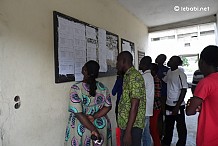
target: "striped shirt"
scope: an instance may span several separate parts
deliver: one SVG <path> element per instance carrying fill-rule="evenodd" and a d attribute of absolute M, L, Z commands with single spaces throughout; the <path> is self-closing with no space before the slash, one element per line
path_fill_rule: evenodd
<path fill-rule="evenodd" d="M 161 81 L 158 77 L 157 75 L 155 76 L 154 77 L 154 83 L 155 89 L 154 100 L 154 104 L 153 108 L 154 110 L 158 110 L 161 109 L 161 99 L 160 101 L 161 95 Z"/>
<path fill-rule="evenodd" d="M 199 71 L 201 70 L 196 70 L 194 73 L 193 77 L 192 86 L 193 88 L 193 86 L 196 87 L 199 81 L 204 78 L 204 75 Z"/>

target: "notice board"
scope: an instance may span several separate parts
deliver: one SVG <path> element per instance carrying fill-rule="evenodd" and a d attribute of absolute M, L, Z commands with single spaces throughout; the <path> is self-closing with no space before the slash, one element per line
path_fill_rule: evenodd
<path fill-rule="evenodd" d="M 135 48 L 134 43 L 125 39 L 121 38 L 121 47 L 122 51 L 128 51 L 132 54 L 133 58 L 133 64 L 135 64 Z"/>
<path fill-rule="evenodd" d="M 117 56 L 119 52 L 119 36 L 103 29 L 79 20 L 56 11 L 53 12 L 54 34 L 54 49 L 55 71 L 55 83 L 59 83 L 73 81 L 80 81 L 84 78 L 81 72 L 83 66 L 86 62 L 90 60 L 94 60 L 98 62 L 100 66 L 100 72 L 99 76 L 102 77 L 116 75 L 116 62 Z"/>
<path fill-rule="evenodd" d="M 138 65 L 140 63 L 141 59 L 145 56 L 145 52 L 139 51 L 138 52 Z"/>

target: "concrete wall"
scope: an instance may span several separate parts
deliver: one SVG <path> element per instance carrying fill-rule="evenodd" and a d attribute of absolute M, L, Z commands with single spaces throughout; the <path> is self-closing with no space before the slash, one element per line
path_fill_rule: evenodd
<path fill-rule="evenodd" d="M 216 18 L 217 16 L 216 29 L 216 43 L 218 46 L 218 13 L 217 11 Z"/>
<path fill-rule="evenodd" d="M 53 11 L 55 10 L 78 19 L 94 25 L 103 28 L 135 43 L 136 50 L 145 50 L 147 39 L 147 27 L 143 25 L 140 21 L 117 4 L 117 0 L 0 0 L 0 89 L 0 146 L 63 146 L 64 140 L 65 128 L 67 121 L 67 110 L 69 89 L 73 82 L 58 84 L 53 83 L 55 79 L 54 72 L 54 57 L 53 34 Z M 115 80 L 115 76 L 98 79 L 104 82 L 111 89 Z M 18 109 L 14 109 L 14 96 L 19 95 L 21 99 L 21 107 Z M 113 124 L 113 130 L 115 130 L 115 118 L 114 109 L 109 114 Z M 113 97 L 113 102 L 115 101 L 115 97 Z M 113 132 L 113 139 L 115 137 Z"/>

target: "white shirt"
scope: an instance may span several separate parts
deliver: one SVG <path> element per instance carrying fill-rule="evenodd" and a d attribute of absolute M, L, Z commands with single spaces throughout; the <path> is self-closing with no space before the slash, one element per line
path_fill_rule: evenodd
<path fill-rule="evenodd" d="M 163 79 L 163 81 L 167 83 L 167 97 L 166 104 L 170 106 L 175 106 L 179 98 L 181 91 L 182 88 L 188 88 L 187 77 L 185 73 L 179 69 L 177 69 L 173 71 L 170 70 L 172 69 L 169 69 L 166 76 Z M 183 103 L 180 105 L 185 105 L 185 104 L 184 100 Z"/>
<path fill-rule="evenodd" d="M 146 93 L 146 112 L 145 116 L 153 116 L 153 112 L 154 96 L 154 80 L 152 75 L 151 74 L 151 70 L 147 70 L 143 73 L 142 74 L 143 78 L 144 78 Z"/>

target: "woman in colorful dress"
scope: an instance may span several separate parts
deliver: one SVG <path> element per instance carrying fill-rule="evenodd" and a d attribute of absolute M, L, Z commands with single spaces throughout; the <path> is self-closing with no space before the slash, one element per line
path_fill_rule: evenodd
<path fill-rule="evenodd" d="M 71 87 L 69 109 L 68 108 L 69 116 L 68 124 L 67 126 L 65 140 L 65 145 L 68 146 L 110 146 L 112 145 L 111 124 L 107 114 L 111 109 L 112 104 L 111 103 L 111 97 L 108 89 L 105 85 L 98 81 L 95 80 L 98 76 L 100 65 L 95 61 L 91 60 L 84 65 L 82 69 L 82 73 L 84 76 L 83 81 L 75 84 Z M 102 144 L 95 144 L 93 140 L 91 139 L 91 135 L 95 135 L 98 138 L 102 138 Z"/>

